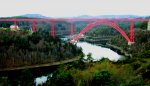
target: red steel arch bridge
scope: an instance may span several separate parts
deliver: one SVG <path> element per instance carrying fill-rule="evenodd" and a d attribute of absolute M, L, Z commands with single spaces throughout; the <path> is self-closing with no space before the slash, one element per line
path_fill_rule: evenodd
<path fill-rule="evenodd" d="M 32 22 L 32 31 L 35 32 L 36 30 L 36 22 L 41 21 L 51 22 L 51 28 L 50 26 L 51 30 L 51 35 L 54 39 L 55 35 L 55 31 L 54 26 L 55 28 L 55 22 L 57 21 L 61 21 L 70 22 L 70 38 L 71 40 L 69 41 L 74 42 L 78 41 L 81 36 L 93 27 L 95 26 L 102 25 L 106 25 L 111 27 L 116 30 L 125 38 L 128 43 L 133 43 L 135 42 L 134 33 L 134 23 L 137 22 L 145 22 L 149 21 L 149 19 L 141 18 L 137 18 L 133 19 L 132 17 L 132 19 L 128 18 L 117 19 L 113 18 L 115 19 L 111 18 L 113 19 L 105 19 L 89 18 L 55 18 L 57 19 L 52 18 L 54 19 L 50 18 L 52 19 L 46 18 L 24 18 L 26 19 L 20 18 L 10 18 L 6 19 L 0 19 L 0 22 L 14 22 L 14 28 L 16 31 L 17 27 L 17 22 L 21 22 L 23 21 L 28 22 Z M 74 38 L 74 25 L 73 23 L 77 21 L 87 21 L 88 23 L 86 27 L 84 27 Z M 120 28 L 117 24 L 117 22 L 130 22 L 130 34 L 129 36 L 124 32 L 122 28 Z"/>

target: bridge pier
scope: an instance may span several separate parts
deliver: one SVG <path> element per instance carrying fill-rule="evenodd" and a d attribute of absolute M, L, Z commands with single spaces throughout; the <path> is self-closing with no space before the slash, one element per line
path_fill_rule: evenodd
<path fill-rule="evenodd" d="M 70 40 L 73 40 L 74 39 L 74 35 L 73 37 L 74 33 L 74 27 L 73 23 L 71 23 L 70 28 Z"/>
<path fill-rule="evenodd" d="M 129 47 L 130 46 L 134 44 L 136 42 L 128 42 Z"/>
<path fill-rule="evenodd" d="M 136 41 L 134 39 L 134 21 L 133 20 L 129 23 L 131 23 L 130 26 L 130 38 L 131 42 L 132 42 Z"/>
<path fill-rule="evenodd" d="M 18 21 L 14 20 L 14 30 L 17 30 L 17 22 Z"/>
<path fill-rule="evenodd" d="M 51 21 L 51 35 L 53 39 L 55 34 L 54 30 L 54 26 L 55 26 L 54 22 L 55 22 L 53 18 Z"/>
<path fill-rule="evenodd" d="M 34 21 L 32 21 L 32 32 L 36 32 L 36 22 Z"/>

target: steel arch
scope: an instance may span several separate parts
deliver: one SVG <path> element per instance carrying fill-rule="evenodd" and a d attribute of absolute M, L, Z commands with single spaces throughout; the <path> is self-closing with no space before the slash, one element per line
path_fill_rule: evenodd
<path fill-rule="evenodd" d="M 75 37 L 74 41 L 78 41 L 81 36 L 82 35 L 93 27 L 95 26 L 102 25 L 106 25 L 112 27 L 113 27 L 113 29 L 117 30 L 128 42 L 132 42 L 131 41 L 124 31 L 115 23 L 108 21 L 95 21 L 95 22 L 88 24 L 84 29 L 83 28 L 81 32 L 80 30 L 80 33 Z"/>

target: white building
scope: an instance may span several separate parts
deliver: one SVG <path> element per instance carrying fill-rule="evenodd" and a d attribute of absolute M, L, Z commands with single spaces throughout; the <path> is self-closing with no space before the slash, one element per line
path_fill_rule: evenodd
<path fill-rule="evenodd" d="M 15 29 L 15 25 L 11 25 L 10 28 L 12 30 L 14 30 Z M 17 26 L 16 24 L 16 30 L 19 30 L 18 24 Z"/>

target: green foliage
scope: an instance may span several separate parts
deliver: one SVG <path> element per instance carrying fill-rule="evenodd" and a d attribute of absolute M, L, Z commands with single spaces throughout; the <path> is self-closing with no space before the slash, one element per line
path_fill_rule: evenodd
<path fill-rule="evenodd" d="M 9 80 L 8 81 L 7 77 L 0 77 L 0 86 L 11 86 Z"/>
<path fill-rule="evenodd" d="M 147 50 L 143 51 L 142 51 L 136 55 L 140 58 L 150 58 L 150 50 L 146 51 Z"/>
<path fill-rule="evenodd" d="M 107 59 L 103 59 L 103 60 L 98 62 L 92 63 L 85 63 L 86 65 L 85 64 L 85 69 L 81 70 L 74 68 L 69 69 L 66 71 L 69 71 L 74 78 L 75 83 L 76 81 L 76 86 L 118 86 L 123 85 L 127 86 L 131 84 L 136 78 L 133 78 L 137 76 L 135 75 L 136 71 L 133 71 L 132 66 L 129 64 L 116 64 L 115 62 L 113 63 Z M 136 80 L 138 81 L 133 83 L 135 84 L 139 83 L 144 84 L 145 84 L 145 81 L 139 81 L 144 79 L 141 77 L 140 77 Z M 93 64 L 93 66 L 88 66 L 89 64 Z"/>
<path fill-rule="evenodd" d="M 87 61 L 92 61 L 93 60 L 92 55 L 93 54 L 89 53 L 87 55 Z"/>
<path fill-rule="evenodd" d="M 9 28 L 12 24 L 13 26 L 13 22 L 0 22 L 0 27 Z"/>
<path fill-rule="evenodd" d="M 63 65 L 62 68 L 61 68 L 57 71 L 53 73 L 52 77 L 50 79 L 50 83 L 51 81 L 50 86 L 60 86 L 62 85 L 67 86 L 75 86 L 75 84 L 73 80 L 73 76 L 72 78 L 71 74 L 64 70 Z"/>
<path fill-rule="evenodd" d="M 27 69 L 23 70 L 20 77 L 19 78 L 19 82 L 21 83 L 18 83 L 22 86 L 33 86 L 34 84 L 34 77 L 33 77 L 31 72 Z"/>
<path fill-rule="evenodd" d="M 130 80 L 128 84 L 127 82 L 127 86 L 145 86 L 146 84 L 142 77 L 143 76 L 138 75 L 140 76 L 137 76 Z"/>
<path fill-rule="evenodd" d="M 111 74 L 109 71 L 96 71 L 93 78 L 92 83 L 92 85 L 90 86 L 106 86 L 110 84 L 110 80 Z"/>
<path fill-rule="evenodd" d="M 74 63 L 68 64 L 68 68 L 74 68 L 82 70 L 85 69 L 85 62 L 84 64 L 83 60 L 80 60 L 76 61 L 72 62 Z"/>
<path fill-rule="evenodd" d="M 74 63 L 72 63 L 65 65 L 61 66 L 56 72 L 54 72 L 53 76 L 50 78 L 49 79 L 46 84 L 49 86 L 49 85 L 53 86 L 57 86 L 62 85 L 58 83 L 61 83 L 67 86 L 70 84 L 67 82 L 71 82 L 73 86 L 144 86 L 148 84 L 145 80 L 149 80 L 149 68 L 150 68 L 149 64 L 141 60 L 139 60 L 135 59 L 133 63 L 123 63 L 111 62 L 110 60 L 103 58 L 103 59 L 97 62 L 91 63 L 84 63 L 85 65 L 84 69 L 82 69 L 76 68 L 76 65 L 73 65 Z M 89 66 L 87 65 L 91 64 L 94 66 Z M 69 78 L 72 81 L 68 81 Z M 71 68 L 70 69 L 70 65 L 72 65 Z M 66 78 L 67 76 L 67 80 Z"/>
<path fill-rule="evenodd" d="M 136 22 L 135 24 L 135 28 L 140 28 L 146 30 L 147 28 L 147 22 Z"/>
<path fill-rule="evenodd" d="M 92 30 L 92 29 L 85 34 L 88 36 L 94 37 L 105 36 L 109 36 L 107 35 L 111 36 L 116 35 L 119 33 L 111 27 L 99 27 L 99 28 Z"/>

